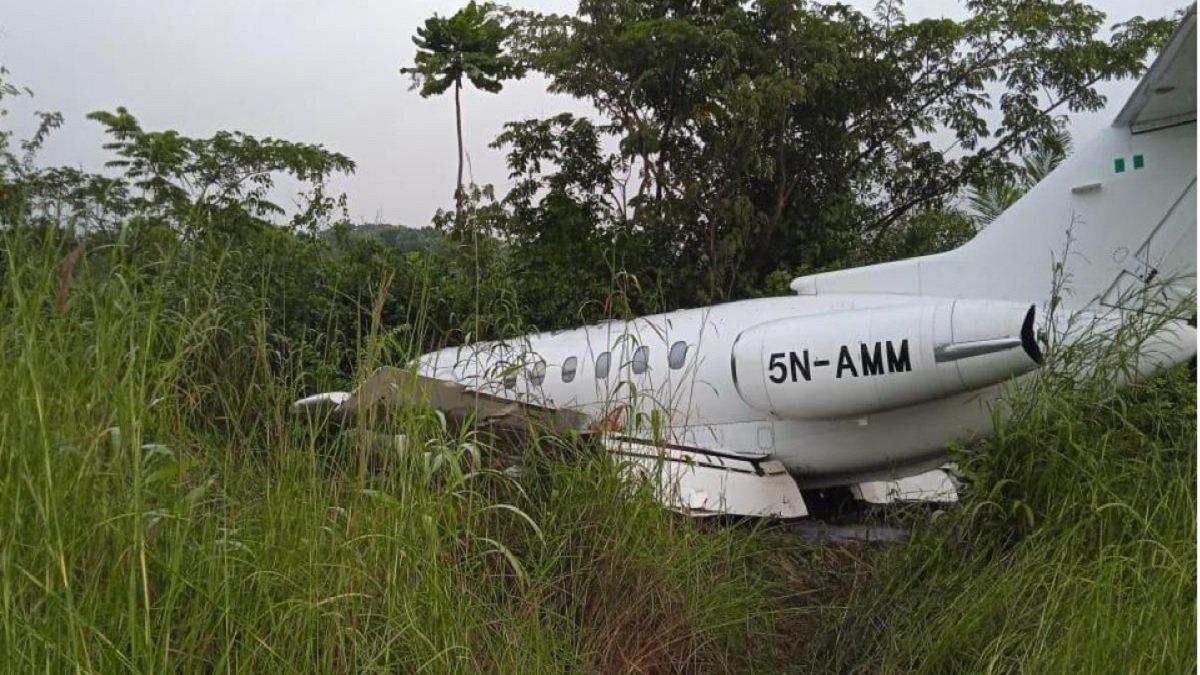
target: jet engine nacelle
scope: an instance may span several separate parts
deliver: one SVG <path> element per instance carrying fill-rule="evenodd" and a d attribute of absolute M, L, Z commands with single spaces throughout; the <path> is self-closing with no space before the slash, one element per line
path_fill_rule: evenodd
<path fill-rule="evenodd" d="M 995 384 L 1038 367 L 1043 359 L 1035 338 L 1035 306 L 995 301 L 945 299 L 898 307 L 854 310 L 776 320 L 755 326 L 740 333 L 732 348 L 733 377 L 740 395 L 753 408 L 786 418 L 799 419 L 852 417 L 908 406 Z"/>

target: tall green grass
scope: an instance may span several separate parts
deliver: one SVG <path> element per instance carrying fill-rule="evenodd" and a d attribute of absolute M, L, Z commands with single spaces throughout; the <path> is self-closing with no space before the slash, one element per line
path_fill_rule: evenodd
<path fill-rule="evenodd" d="M 924 519 L 906 546 L 869 552 L 829 603 L 800 609 L 825 627 L 803 659 L 829 672 L 926 673 L 1159 673 L 1196 671 L 1196 384 L 1185 367 L 1123 389 L 1116 386 L 1132 363 L 1131 340 L 1095 337 L 1058 351 L 1033 386 L 1011 394 L 1012 420 L 996 426 L 997 435 L 985 445 L 956 453 L 967 484 L 957 507 Z M 1143 315 L 1121 330 L 1123 337 L 1143 337 L 1154 320 Z"/>
<path fill-rule="evenodd" d="M 519 448 L 528 471 L 518 480 L 499 471 L 486 440 L 447 426 L 435 415 L 413 411 L 394 421 L 407 447 L 381 450 L 350 439 L 338 441 L 287 414 L 287 404 L 312 381 L 267 345 L 265 304 L 249 301 L 256 289 L 232 289 L 220 266 L 194 266 L 176 251 L 153 263 L 135 262 L 120 243 L 88 252 L 77 265 L 66 254 L 73 245 L 56 232 L 37 237 L 4 232 L 0 295 L 0 549 L 0 670 L 7 672 L 497 672 L 726 672 L 774 669 L 750 645 L 775 620 L 765 597 L 769 587 L 753 567 L 753 535 L 736 529 L 707 530 L 660 509 L 646 489 L 630 488 L 613 462 L 584 446 Z"/>
<path fill-rule="evenodd" d="M 597 449 L 566 438 L 505 447 L 526 469 L 518 478 L 505 474 L 495 441 L 452 426 L 429 411 L 403 411 L 387 431 L 406 436 L 403 444 L 380 443 L 366 435 L 339 438 L 289 414 L 286 406 L 301 393 L 334 387 L 346 355 L 338 342 L 283 341 L 271 333 L 284 309 L 271 304 L 269 276 L 240 274 L 248 255 L 171 245 L 159 256 L 136 254 L 120 237 L 73 257 L 74 242 L 59 232 L 11 230 L 0 236 L 0 632 L 0 672 L 517 672 L 680 673 L 734 672 L 933 673 L 1174 672 L 1195 670 L 1196 389 L 1183 371 L 1117 391 L 1112 370 L 1126 363 L 1121 353 L 1088 357 L 1102 366 L 1090 378 L 1053 368 L 1012 399 L 1013 417 L 988 444 L 958 454 L 969 485 L 958 507 L 917 519 L 910 544 L 815 546 L 762 528 L 695 523 L 667 512 Z M 361 371 L 413 352 L 421 325 L 400 336 L 381 329 L 378 306 L 365 306 L 366 330 L 351 348 Z"/>

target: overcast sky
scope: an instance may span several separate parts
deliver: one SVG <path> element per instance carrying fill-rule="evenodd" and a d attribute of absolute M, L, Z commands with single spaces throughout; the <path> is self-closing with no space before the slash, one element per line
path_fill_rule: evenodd
<path fill-rule="evenodd" d="M 43 162 L 100 170 L 105 157 L 99 125 L 84 118 L 88 112 L 127 106 L 147 130 L 175 129 L 186 135 L 205 136 L 221 129 L 319 144 L 348 155 L 358 163 L 357 173 L 334 186 L 348 195 L 354 218 L 425 226 L 437 208 L 451 206 L 456 164 L 453 101 L 450 96 L 421 99 L 397 69 L 411 64 L 415 50 L 410 37 L 427 16 L 452 14 L 465 0 L 8 0 L 0 11 L 0 63 L 11 71 L 10 79 L 35 90 L 35 100 L 15 107 L 6 122 L 23 131 L 33 110 L 60 110 L 67 124 L 52 137 L 42 156 Z M 487 147 L 507 121 L 568 111 L 586 115 L 590 108 L 580 101 L 546 94 L 544 80 L 532 77 L 510 83 L 497 96 L 466 90 L 463 97 L 464 137 L 475 182 L 506 184 L 503 154 Z M 1147 17 L 1168 16 L 1186 0 L 1093 0 L 1093 4 L 1107 13 L 1110 25 L 1137 13 Z M 906 10 L 910 19 L 926 15 L 961 16 L 960 4 L 951 0 L 910 1 Z M 551 12 L 574 12 L 576 0 L 512 0 L 511 5 Z M 1109 121 L 1114 112 L 1073 119 L 1073 133 L 1078 141 Z M 1105 86 L 1111 105 L 1118 108 L 1134 85 L 1130 82 Z M 875 0 L 851 0 L 851 4 L 869 8 Z"/>

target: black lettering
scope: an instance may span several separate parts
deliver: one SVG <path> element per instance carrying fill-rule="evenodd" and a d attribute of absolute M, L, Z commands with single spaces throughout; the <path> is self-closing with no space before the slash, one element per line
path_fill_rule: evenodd
<path fill-rule="evenodd" d="M 821 367 L 828 366 L 830 362 L 825 359 L 818 359 L 813 361 L 813 365 L 817 367 Z"/>
<path fill-rule="evenodd" d="M 843 345 L 840 351 L 838 361 L 836 377 L 840 380 L 843 375 L 843 371 L 848 369 L 853 377 L 858 377 L 858 373 L 855 367 L 849 351 L 848 347 Z"/>
<path fill-rule="evenodd" d="M 861 344 L 861 363 L 864 376 L 879 375 L 884 374 L 884 361 L 881 342 L 875 342 L 873 353 L 866 342 Z"/>
<path fill-rule="evenodd" d="M 886 350 L 887 354 L 888 370 L 889 373 L 903 372 L 910 372 L 912 368 L 908 347 L 908 341 L 906 339 L 901 341 L 899 355 L 894 351 L 892 341 L 887 341 Z"/>
<path fill-rule="evenodd" d="M 807 350 L 803 350 L 803 361 L 795 352 L 791 352 L 790 356 L 791 376 L 791 381 L 796 382 L 798 374 L 803 377 L 805 381 L 811 381 L 809 358 L 809 354 Z"/>
<path fill-rule="evenodd" d="M 786 355 L 785 353 L 771 353 L 769 363 L 770 381 L 777 384 L 782 383 L 787 379 L 787 367 L 783 360 Z"/>

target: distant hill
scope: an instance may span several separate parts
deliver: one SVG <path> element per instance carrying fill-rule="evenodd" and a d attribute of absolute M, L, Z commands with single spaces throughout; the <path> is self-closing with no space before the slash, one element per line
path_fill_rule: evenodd
<path fill-rule="evenodd" d="M 363 223 L 356 225 L 343 225 L 338 227 L 344 229 L 349 236 L 376 240 L 388 246 L 397 248 L 405 252 L 437 249 L 442 244 L 442 234 L 432 227 L 413 228 L 401 225 Z M 330 238 L 334 237 L 334 230 L 330 230 L 324 235 Z"/>

